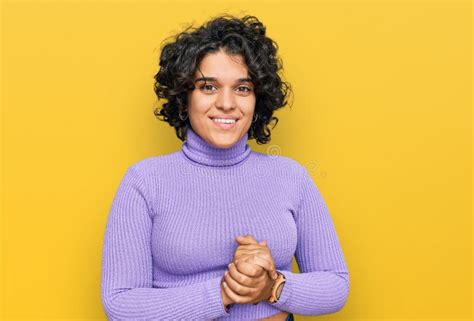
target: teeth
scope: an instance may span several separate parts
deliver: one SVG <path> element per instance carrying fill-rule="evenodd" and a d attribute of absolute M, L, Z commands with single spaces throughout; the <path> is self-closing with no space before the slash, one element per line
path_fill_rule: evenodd
<path fill-rule="evenodd" d="M 234 123 L 237 121 L 234 119 L 221 119 L 215 118 L 213 119 L 215 122 L 224 123 Z"/>

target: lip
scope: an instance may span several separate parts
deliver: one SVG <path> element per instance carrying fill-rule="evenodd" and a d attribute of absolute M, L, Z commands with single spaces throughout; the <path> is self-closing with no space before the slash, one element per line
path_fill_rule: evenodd
<path fill-rule="evenodd" d="M 229 124 L 222 123 L 216 122 L 213 120 L 213 117 L 209 117 L 210 120 L 217 128 L 225 130 L 228 130 L 236 127 L 239 121 L 239 118 L 229 117 L 230 116 L 224 117 L 216 116 L 215 118 L 236 119 L 236 122 Z"/>
<path fill-rule="evenodd" d="M 236 119 L 238 121 L 240 118 L 236 116 L 226 115 L 218 115 L 214 116 L 210 116 L 211 119 L 217 118 L 226 119 Z"/>

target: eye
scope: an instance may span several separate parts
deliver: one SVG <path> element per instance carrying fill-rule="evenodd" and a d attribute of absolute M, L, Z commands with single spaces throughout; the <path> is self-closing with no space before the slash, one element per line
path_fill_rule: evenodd
<path fill-rule="evenodd" d="M 199 88 L 204 90 L 207 91 L 212 91 L 213 86 L 214 88 L 216 87 L 210 84 L 206 84 L 204 85 L 203 85 Z"/>
<path fill-rule="evenodd" d="M 246 86 L 241 86 L 237 88 L 243 89 L 245 90 L 239 90 L 245 92 L 250 92 L 252 89 Z"/>

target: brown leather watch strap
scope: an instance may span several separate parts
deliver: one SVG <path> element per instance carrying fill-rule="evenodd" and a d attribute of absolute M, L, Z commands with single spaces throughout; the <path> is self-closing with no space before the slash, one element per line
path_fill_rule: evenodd
<path fill-rule="evenodd" d="M 277 271 L 278 276 L 272 288 L 272 290 L 270 298 L 266 300 L 267 302 L 274 303 L 278 301 L 279 297 L 278 295 L 277 297 L 277 291 L 280 287 L 281 286 L 283 287 L 286 280 L 285 275 Z M 281 295 L 281 290 L 280 293 Z"/>

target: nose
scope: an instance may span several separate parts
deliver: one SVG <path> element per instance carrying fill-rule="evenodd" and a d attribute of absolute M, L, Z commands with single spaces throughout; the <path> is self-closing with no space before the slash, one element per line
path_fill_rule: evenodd
<path fill-rule="evenodd" d="M 216 102 L 216 107 L 225 110 L 234 109 L 236 106 L 235 98 L 231 89 L 224 88 L 224 89 L 220 91 L 217 95 Z"/>

